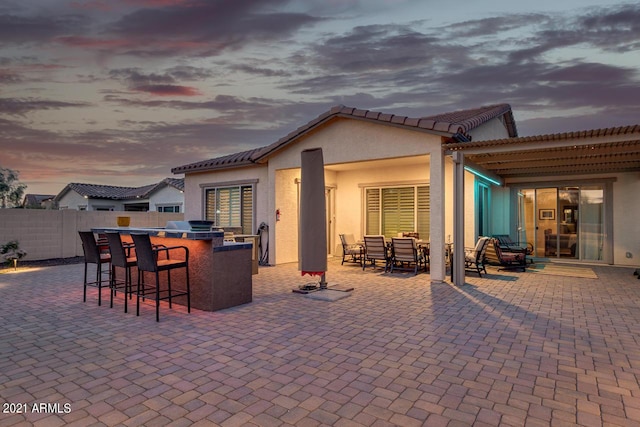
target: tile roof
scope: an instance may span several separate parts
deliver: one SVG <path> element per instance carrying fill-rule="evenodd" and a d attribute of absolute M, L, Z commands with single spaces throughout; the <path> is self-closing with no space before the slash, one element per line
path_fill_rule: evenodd
<path fill-rule="evenodd" d="M 450 136 L 463 135 L 466 139 L 470 139 L 469 132 L 492 119 L 503 115 L 510 136 L 518 136 L 510 104 L 498 104 L 430 116 L 415 118 L 348 107 L 342 105 L 336 106 L 288 134 L 271 145 L 173 168 L 172 173 L 181 173 L 247 166 L 263 162 L 265 158 L 271 155 L 313 129 L 335 118 L 341 117 L 368 121 L 386 124 Z"/>
<path fill-rule="evenodd" d="M 42 202 L 52 199 L 56 196 L 54 195 L 32 194 L 26 194 L 23 203 L 24 206 L 40 206 Z"/>
<path fill-rule="evenodd" d="M 205 170 L 214 169 L 218 169 L 233 168 L 243 166 L 252 165 L 256 163 L 251 159 L 265 147 L 244 151 L 207 160 L 193 163 L 177 167 L 170 169 L 174 173 L 180 173 Z"/>
<path fill-rule="evenodd" d="M 84 197 L 101 199 L 122 200 L 128 200 L 142 198 L 147 198 L 155 191 L 165 186 L 172 186 L 183 192 L 184 188 L 184 179 L 172 178 L 166 178 L 158 183 L 140 187 L 125 187 L 95 184 L 77 183 L 70 183 L 54 198 L 58 200 L 67 192 L 72 190 Z"/>

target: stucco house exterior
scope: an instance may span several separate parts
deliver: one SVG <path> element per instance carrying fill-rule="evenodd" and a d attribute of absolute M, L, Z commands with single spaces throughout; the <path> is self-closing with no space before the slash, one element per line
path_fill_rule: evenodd
<path fill-rule="evenodd" d="M 183 212 L 184 200 L 184 179 L 166 178 L 158 183 L 140 187 L 124 187 L 92 184 L 74 183 L 68 184 L 54 199 L 59 209 L 67 209 L 97 211 L 144 211 L 173 212 L 178 213 Z"/>
<path fill-rule="evenodd" d="M 242 227 L 243 232 L 254 233 L 262 222 L 268 226 L 269 264 L 278 264 L 298 261 L 298 225 L 300 184 L 300 153 L 305 149 L 322 148 L 324 157 L 327 211 L 328 255 L 340 255 L 339 233 L 351 233 L 360 238 L 367 233 L 394 236 L 399 232 L 414 231 L 431 244 L 431 281 L 442 281 L 445 277 L 445 244 L 451 242 L 457 247 L 473 245 L 479 235 L 503 234 L 533 242 L 538 256 L 567 257 L 571 260 L 636 265 L 640 256 L 639 225 L 630 215 L 616 214 L 620 210 L 640 212 L 640 201 L 624 196 L 640 192 L 640 127 L 535 137 L 519 138 L 511 108 L 507 103 L 425 117 L 413 118 L 341 106 L 335 107 L 272 144 L 259 148 L 173 168 L 172 173 L 185 173 L 185 217 L 212 219 L 219 227 Z M 607 157 L 589 158 L 589 149 Z"/>

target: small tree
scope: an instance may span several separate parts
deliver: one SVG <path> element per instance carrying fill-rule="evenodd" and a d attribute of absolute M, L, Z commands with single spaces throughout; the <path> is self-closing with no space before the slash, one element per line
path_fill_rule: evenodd
<path fill-rule="evenodd" d="M 11 169 L 0 167 L 0 208 L 6 208 L 9 206 L 19 206 L 25 190 L 27 186 L 18 182 L 18 172 Z"/>

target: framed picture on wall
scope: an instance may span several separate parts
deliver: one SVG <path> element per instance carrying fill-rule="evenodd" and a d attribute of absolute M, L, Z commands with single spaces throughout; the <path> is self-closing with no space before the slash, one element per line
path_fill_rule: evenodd
<path fill-rule="evenodd" d="M 539 209 L 539 220 L 555 220 L 555 209 Z"/>

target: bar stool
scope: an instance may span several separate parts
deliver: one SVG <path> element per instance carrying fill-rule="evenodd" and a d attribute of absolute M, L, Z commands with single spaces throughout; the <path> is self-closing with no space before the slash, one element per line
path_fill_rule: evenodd
<path fill-rule="evenodd" d="M 103 285 L 103 272 L 102 265 L 107 263 L 110 267 L 111 259 L 110 253 L 102 253 L 97 243 L 93 232 L 89 231 L 79 231 L 80 239 L 81 237 L 84 256 L 84 283 L 83 302 L 86 302 L 87 286 L 93 286 L 98 288 L 98 305 L 101 306 L 101 293 Z M 88 281 L 88 264 L 96 264 L 96 280 L 91 282 Z M 109 284 L 111 280 L 111 270 L 109 267 L 106 272 L 109 276 Z"/>
<path fill-rule="evenodd" d="M 151 243 L 149 234 L 131 234 L 135 245 L 138 271 L 136 311 L 136 315 L 139 315 L 140 297 L 146 295 L 147 289 L 141 288 L 143 271 L 155 273 L 155 285 L 154 289 L 156 308 L 156 321 L 159 322 L 159 310 L 160 300 L 169 300 L 169 308 L 172 308 L 171 301 L 173 297 L 186 296 L 188 311 L 190 314 L 190 289 L 188 259 L 189 257 L 189 249 L 185 246 L 178 246 L 154 248 Z M 186 268 L 186 290 L 171 291 L 171 269 Z M 167 289 L 160 290 L 159 271 L 167 271 Z M 184 255 L 184 260 L 169 259 L 170 251 L 182 250 Z M 166 252 L 167 259 L 158 259 L 159 252 Z"/>
<path fill-rule="evenodd" d="M 113 296 L 118 288 L 124 288 L 124 312 L 128 313 L 128 307 L 127 296 L 131 299 L 133 292 L 131 273 L 131 268 L 137 266 L 137 260 L 135 256 L 131 256 L 131 250 L 134 244 L 124 244 L 118 232 L 107 232 L 106 235 L 111 256 L 111 279 L 110 283 L 111 291 L 111 307 L 113 307 Z M 116 278 L 116 267 L 123 268 L 125 272 L 125 277 L 124 281 L 118 281 Z"/>

